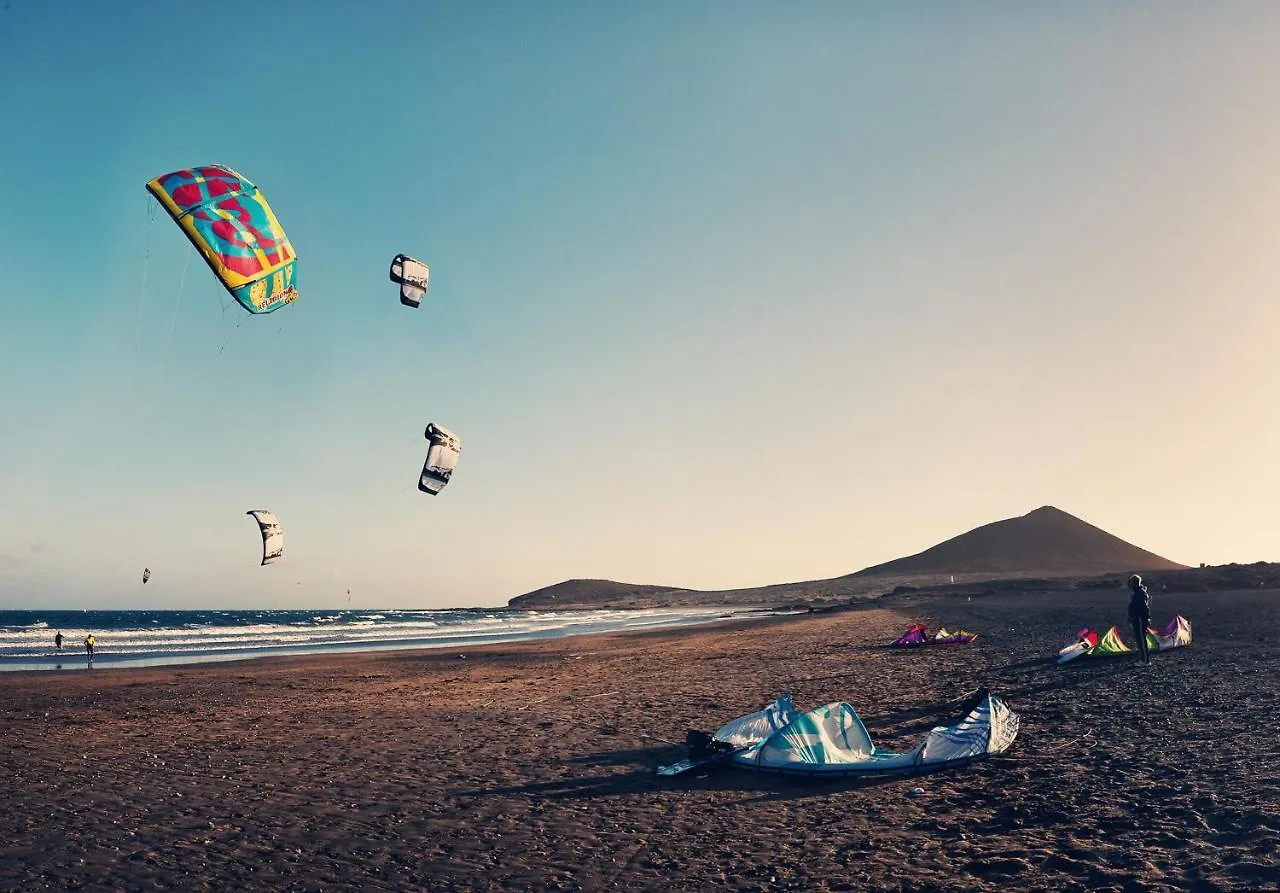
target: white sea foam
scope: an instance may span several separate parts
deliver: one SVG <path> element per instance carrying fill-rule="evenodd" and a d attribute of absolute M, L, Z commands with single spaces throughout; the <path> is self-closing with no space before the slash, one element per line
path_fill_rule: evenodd
<path fill-rule="evenodd" d="M 554 611 L 415 611 L 409 610 L 351 611 L 47 612 L 49 620 L 0 625 L 0 670 L 52 668 L 74 657 L 84 662 L 84 637 L 92 631 L 96 639 L 94 666 L 167 664 L 255 657 L 269 654 L 441 647 L 561 636 L 591 632 L 702 623 L 727 615 L 732 609 L 678 609 Z M 50 626 L 64 633 L 63 652 L 54 651 Z M 5 614 L 30 614 L 35 612 L 0 612 L 0 624 L 6 624 Z"/>

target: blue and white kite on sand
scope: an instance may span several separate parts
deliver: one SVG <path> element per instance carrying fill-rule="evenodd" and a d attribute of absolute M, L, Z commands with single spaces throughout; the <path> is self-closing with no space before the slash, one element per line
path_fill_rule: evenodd
<path fill-rule="evenodd" d="M 981 689 L 967 702 L 965 715 L 954 725 L 934 727 L 916 748 L 904 754 L 877 749 L 851 704 L 835 701 L 802 714 L 794 709 L 790 695 L 783 695 L 759 711 L 730 721 L 711 736 L 707 753 L 657 770 L 660 775 L 677 775 L 710 762 L 723 762 L 739 768 L 779 774 L 830 777 L 878 775 L 912 775 L 973 762 L 1008 750 L 1018 733 L 1020 719 L 1003 701 Z"/>

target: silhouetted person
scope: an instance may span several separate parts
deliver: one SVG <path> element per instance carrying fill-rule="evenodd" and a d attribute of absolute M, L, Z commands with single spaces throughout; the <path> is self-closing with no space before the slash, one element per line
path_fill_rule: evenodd
<path fill-rule="evenodd" d="M 92 634 L 88 634 L 85 639 L 84 642 L 86 649 L 88 659 L 92 661 L 95 638 Z"/>
<path fill-rule="evenodd" d="M 1146 630 L 1150 622 L 1150 596 L 1146 586 L 1139 575 L 1135 574 L 1129 578 L 1130 597 L 1128 609 L 1129 619 L 1137 639 L 1142 665 L 1149 665 L 1150 661 Z"/>
<path fill-rule="evenodd" d="M 62 650 L 63 637 L 60 631 L 58 631 L 55 636 L 55 646 L 58 651 Z"/>

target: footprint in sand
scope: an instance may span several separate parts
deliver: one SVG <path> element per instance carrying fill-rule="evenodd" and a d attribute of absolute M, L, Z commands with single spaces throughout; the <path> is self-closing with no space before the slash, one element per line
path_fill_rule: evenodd
<path fill-rule="evenodd" d="M 1250 882 L 1255 885 L 1255 889 L 1273 888 L 1276 884 L 1280 883 L 1280 867 L 1273 861 L 1267 864 L 1247 861 L 1242 861 L 1227 867 L 1226 872 L 1234 877 Z"/>
<path fill-rule="evenodd" d="M 1031 871 L 1032 867 L 1026 860 L 1019 858 L 997 857 L 974 859 L 964 869 L 969 873 L 982 878 L 1001 877 L 1007 877 Z"/>

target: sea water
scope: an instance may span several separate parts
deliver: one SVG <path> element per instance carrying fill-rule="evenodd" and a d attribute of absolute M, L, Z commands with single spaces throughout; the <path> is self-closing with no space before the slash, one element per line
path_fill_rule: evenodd
<path fill-rule="evenodd" d="M 418 610 L 209 610 L 194 611 L 0 610 L 0 671 L 74 669 L 88 666 L 84 640 L 91 632 L 95 638 L 93 667 L 147 666 L 237 660 L 272 655 L 421 648 L 451 648 L 588 633 L 679 626 L 753 613 L 724 608 L 672 608 L 635 610 L 520 611 L 481 609 Z M 55 633 L 64 635 L 62 652 L 55 650 Z"/>

